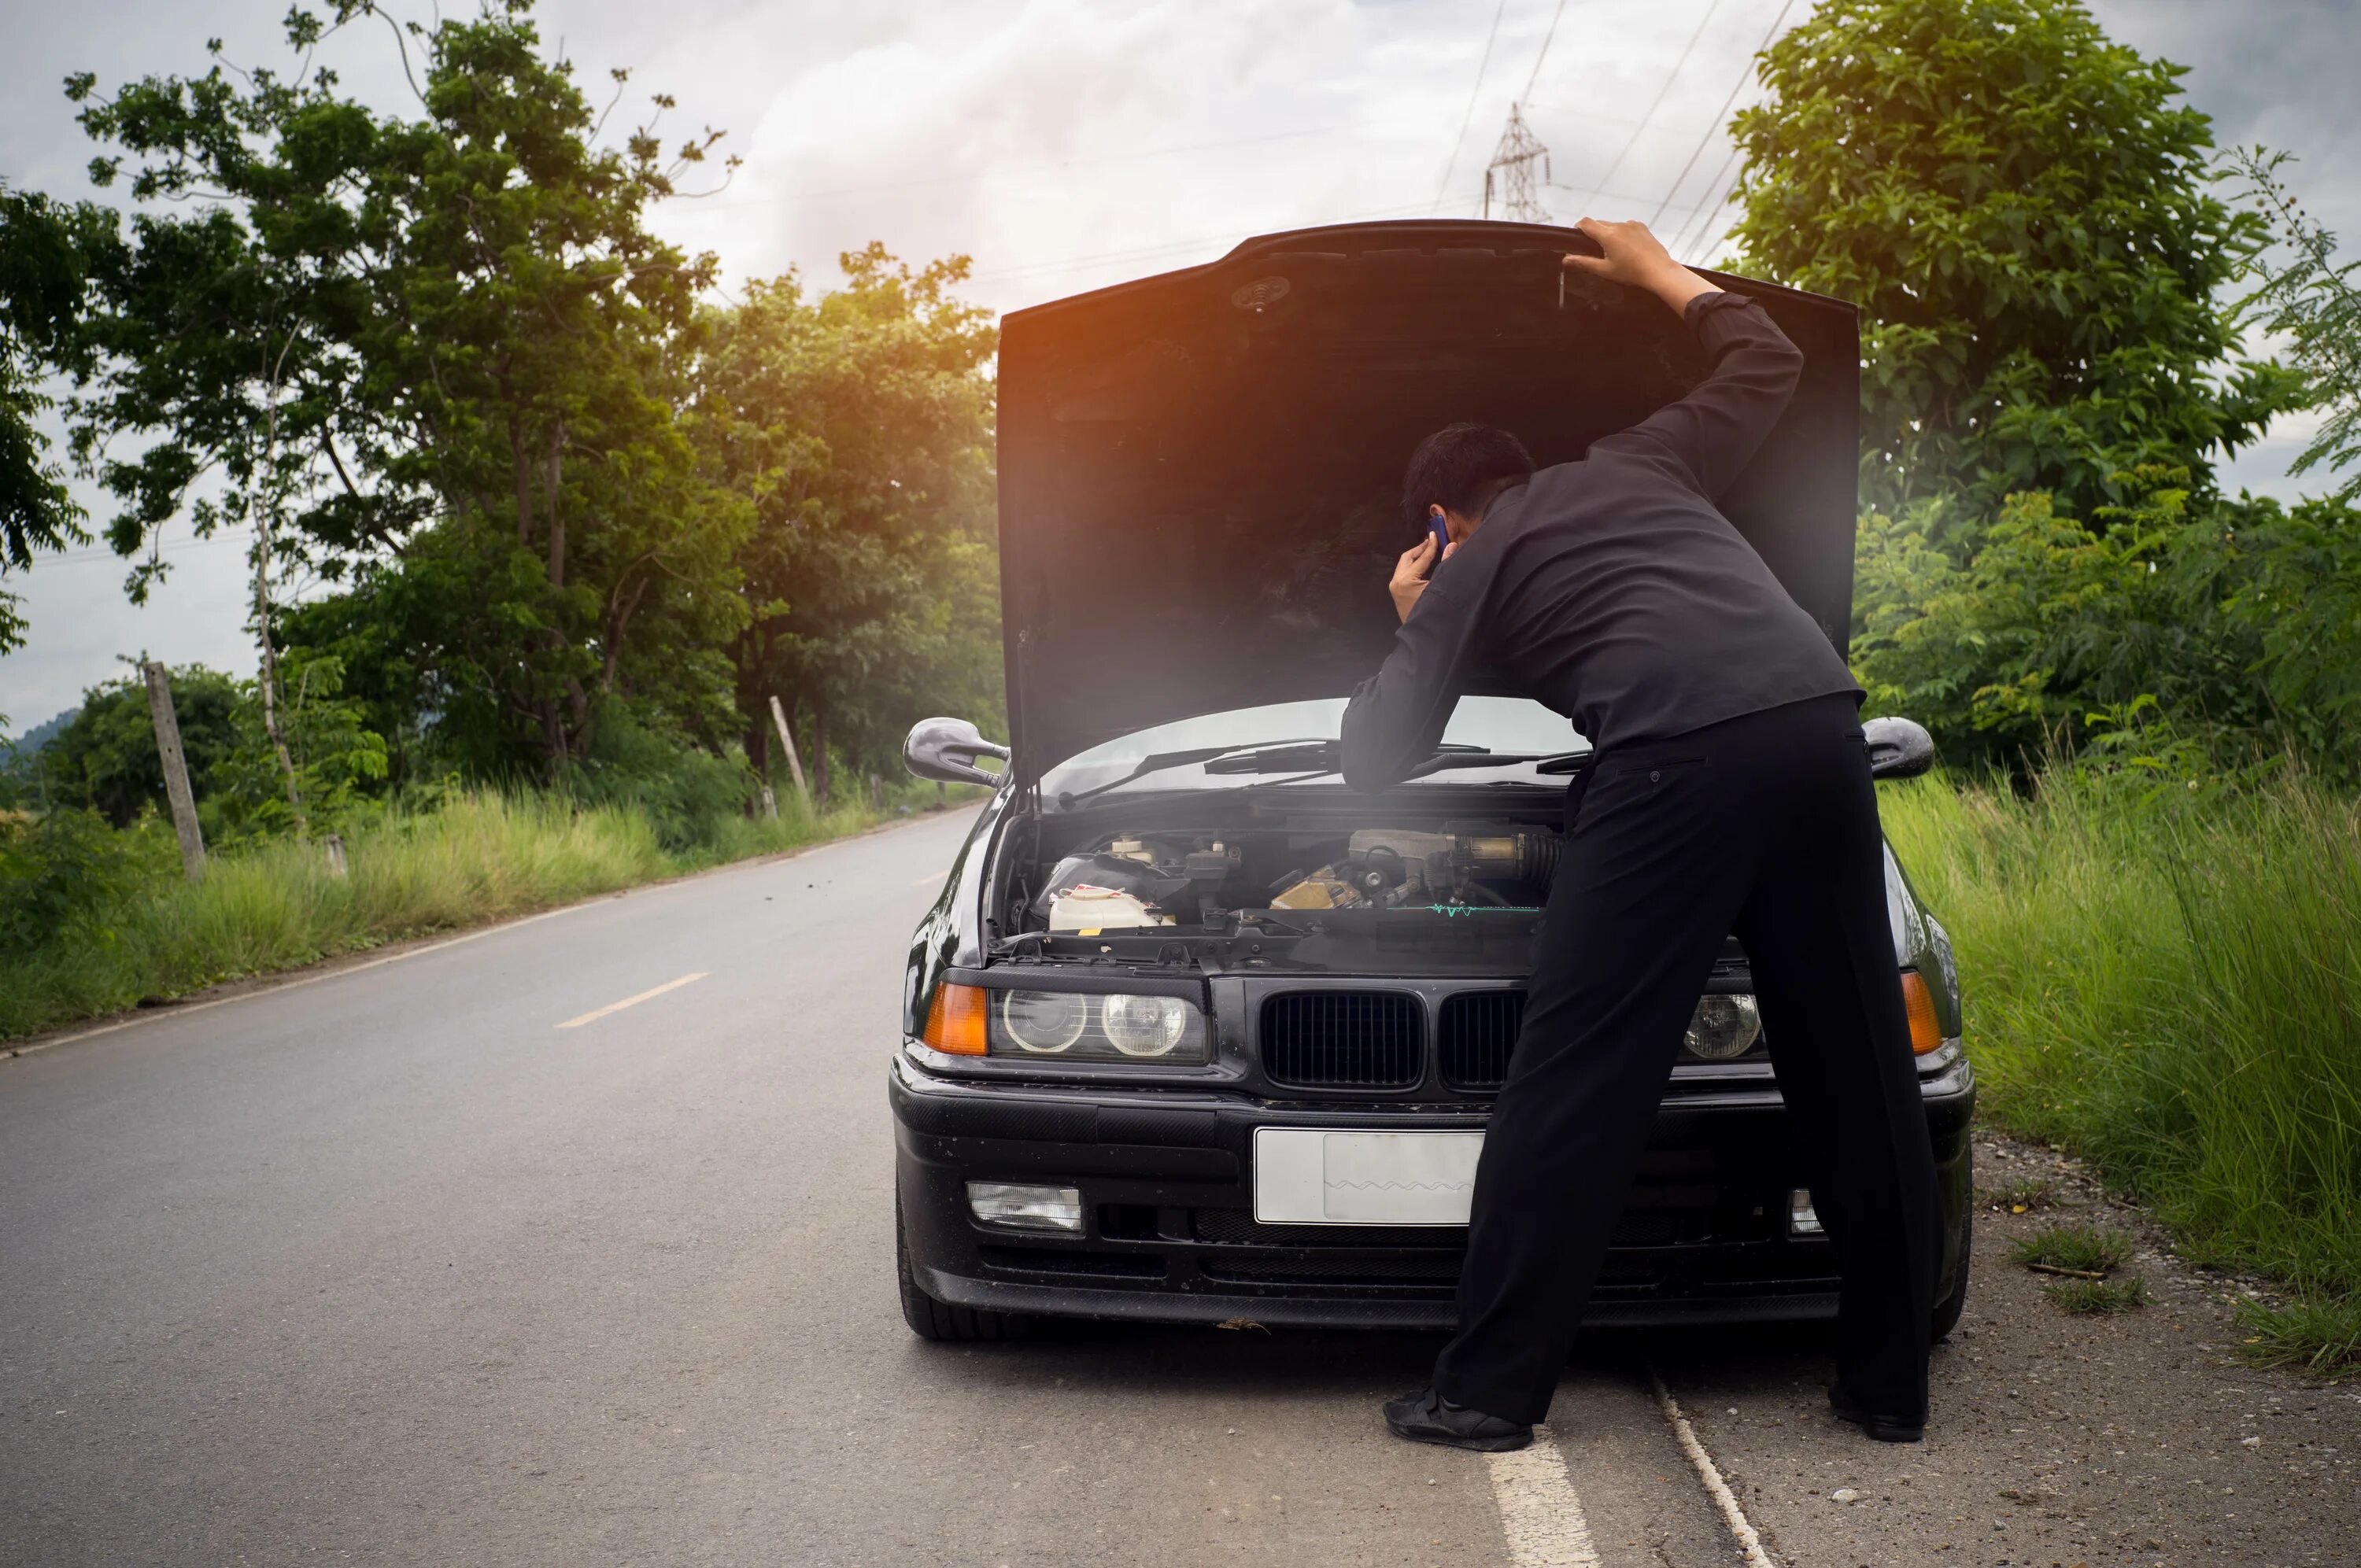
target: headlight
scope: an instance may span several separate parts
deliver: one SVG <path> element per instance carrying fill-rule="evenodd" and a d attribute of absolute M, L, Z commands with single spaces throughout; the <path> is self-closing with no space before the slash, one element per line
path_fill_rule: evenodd
<path fill-rule="evenodd" d="M 1759 1008 L 1752 994 L 1708 994 L 1698 1002 L 1686 1034 L 1686 1046 L 1692 1054 L 1708 1060 L 1722 1061 L 1739 1057 L 1754 1044 L 1760 1034 Z"/>
<path fill-rule="evenodd" d="M 1095 1060 L 1152 1060 L 1161 1064 L 1202 1064 L 1209 1058 L 1208 1031 L 1202 1011 L 1180 997 L 1126 993 L 1094 994 L 1030 991 L 992 992 L 987 1055 Z"/>
<path fill-rule="evenodd" d="M 1065 1052 L 1080 1038 L 1088 1023 L 1086 998 L 1080 994 L 1029 992 L 1003 992 L 999 1019 L 1008 1038 L 1022 1051 L 1037 1054 L 1054 1054 Z"/>
<path fill-rule="evenodd" d="M 1118 1051 L 1136 1058 L 1162 1058 L 1170 1055 L 1183 1039 L 1192 1010 L 1178 997 L 1127 994 L 1114 994 L 1104 997 L 1103 1025 L 1107 1037 Z"/>

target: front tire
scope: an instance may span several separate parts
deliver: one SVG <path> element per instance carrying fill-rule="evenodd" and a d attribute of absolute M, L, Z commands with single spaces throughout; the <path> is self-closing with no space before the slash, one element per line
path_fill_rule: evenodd
<path fill-rule="evenodd" d="M 1969 1295 L 1974 1208 L 1971 1201 L 1962 1212 L 1954 1289 L 1947 1299 L 1937 1305 L 1932 1315 L 1931 1342 L 1938 1344 L 1948 1339 L 1961 1319 Z"/>
<path fill-rule="evenodd" d="M 1003 1342 L 1029 1336 L 1034 1320 L 1025 1315 L 944 1304 L 925 1293 L 915 1282 L 897 1192 L 895 1202 L 895 1263 L 902 1313 L 908 1327 L 919 1339 L 936 1343 Z"/>

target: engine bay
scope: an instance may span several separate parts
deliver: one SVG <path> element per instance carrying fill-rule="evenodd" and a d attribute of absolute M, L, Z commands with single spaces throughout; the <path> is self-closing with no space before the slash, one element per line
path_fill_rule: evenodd
<path fill-rule="evenodd" d="M 1563 836 L 1553 823 L 1496 817 L 1411 819 L 1394 814 L 1379 823 L 1304 814 L 1229 826 L 1152 827 L 1125 822 L 1055 835 L 1033 818 L 1030 850 L 1007 860 L 994 956 L 1022 960 L 1114 962 L 1210 972 L 1236 968 L 1383 972 L 1410 954 L 1443 969 L 1521 974 L 1559 860 Z"/>

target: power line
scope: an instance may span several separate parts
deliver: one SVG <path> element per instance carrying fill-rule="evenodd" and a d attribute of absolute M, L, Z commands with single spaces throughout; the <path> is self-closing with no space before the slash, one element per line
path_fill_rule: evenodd
<path fill-rule="evenodd" d="M 1507 1 L 1499 0 L 1483 51 L 1461 126 L 1454 141 L 1444 172 L 1430 211 L 1439 211 L 1455 168 L 1456 157 L 1470 123 Z"/>
<path fill-rule="evenodd" d="M 1529 76 L 1528 82 L 1520 102 L 1529 102 L 1565 6 L 1565 0 L 1559 0 Z"/>
<path fill-rule="evenodd" d="M 1795 1 L 1784 0 L 1781 7 L 1756 49 L 1750 52 L 1738 78 L 1680 172 L 1675 178 L 1649 224 L 1652 229 L 1664 212 L 1673 204 L 1673 199 L 1712 137 L 1721 129 L 1725 119 L 1753 71 L 1755 60 L 1773 39 Z"/>
<path fill-rule="evenodd" d="M 1579 192 L 1585 198 L 1604 194 L 1675 83 L 1707 27 L 1719 8 L 1721 0 L 1712 0 L 1692 32 L 1668 76 L 1596 186 Z"/>
<path fill-rule="evenodd" d="M 1688 236 L 1693 226 L 1698 230 L 1697 237 L 1702 237 L 1703 225 L 1727 203 L 1740 176 L 1731 176 L 1731 167 L 1740 156 L 1740 148 L 1733 142 L 1724 160 L 1706 184 L 1708 192 L 1720 191 L 1720 195 L 1683 220 L 1675 242 L 1666 247 L 1676 251 L 1681 239 Z M 1727 176 L 1730 183 L 1723 184 Z"/>
<path fill-rule="evenodd" d="M 94 546 L 35 557 L 34 567 L 75 565 L 106 561 L 118 562 L 127 566 L 136 565 L 146 557 L 148 552 L 139 552 L 128 556 L 116 554 L 110 546 Z M 158 553 L 172 554 L 229 543 L 248 543 L 242 534 L 232 530 L 225 530 L 203 538 L 193 537 L 153 547 Z"/>

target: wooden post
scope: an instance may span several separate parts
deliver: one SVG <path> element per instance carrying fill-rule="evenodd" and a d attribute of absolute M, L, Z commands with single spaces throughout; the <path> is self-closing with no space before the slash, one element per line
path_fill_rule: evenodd
<path fill-rule="evenodd" d="M 151 716 L 169 799 L 187 876 L 191 882 L 202 881 L 206 855 L 195 809 L 166 669 L 159 662 L 148 661 L 141 666 L 148 696 Z"/>
<path fill-rule="evenodd" d="M 808 816 L 811 801 L 793 737 L 778 697 L 774 694 L 769 697 L 770 710 L 785 750 L 793 783 Z"/>

